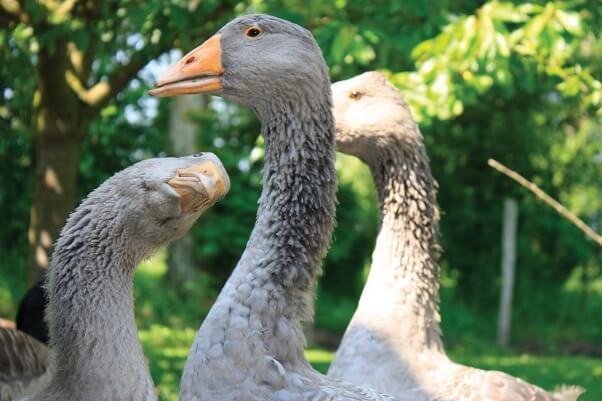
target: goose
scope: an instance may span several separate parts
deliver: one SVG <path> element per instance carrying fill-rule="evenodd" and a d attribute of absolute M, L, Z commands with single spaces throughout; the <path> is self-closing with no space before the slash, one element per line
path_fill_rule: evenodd
<path fill-rule="evenodd" d="M 24 394 L 32 389 L 44 386 L 50 380 L 48 342 L 48 328 L 43 316 L 47 301 L 43 278 L 29 289 L 19 305 L 15 323 L 9 326 L 0 326 L 0 401 L 13 400 L 20 395 Z"/>
<path fill-rule="evenodd" d="M 45 278 L 39 280 L 36 284 L 29 289 L 21 301 L 17 312 L 16 321 L 16 328 L 21 331 L 28 334 L 46 345 L 49 341 L 48 332 L 48 327 L 44 319 L 44 313 L 47 303 L 47 295 L 45 285 Z"/>
<path fill-rule="evenodd" d="M 48 329 L 43 317 L 46 304 L 46 291 L 44 287 L 44 278 L 30 288 L 20 303 L 17 314 L 15 324 L 8 326 L 0 326 L 0 401 L 13 400 L 19 395 L 26 393 L 29 389 L 41 387 L 50 380 L 49 365 L 49 354 L 47 346 L 48 340 Z"/>
<path fill-rule="evenodd" d="M 69 217 L 56 244 L 48 277 L 48 305 L 46 313 L 51 339 L 50 378 L 46 384 L 26 391 L 24 400 L 41 401 L 74 401 L 157 400 L 148 366 L 138 337 L 134 318 L 132 289 L 134 269 L 140 261 L 185 233 L 201 214 L 229 191 L 229 179 L 219 159 L 209 152 L 190 157 L 149 159 L 138 163 L 114 175 L 91 193 Z M 14 358 L 9 360 L 16 363 L 21 362 Z"/>
<path fill-rule="evenodd" d="M 159 79 L 150 93 L 156 96 L 171 96 L 195 93 L 213 93 L 251 108 L 261 121 L 265 147 L 263 186 L 255 225 L 243 254 L 200 328 L 189 353 L 181 379 L 180 401 L 325 400 L 383 400 L 392 398 L 323 375 L 312 369 L 304 355 L 304 339 L 301 322 L 313 316 L 313 290 L 322 260 L 329 245 L 334 224 L 336 180 L 334 165 L 335 157 L 334 126 L 328 70 L 316 41 L 309 31 L 293 23 L 268 15 L 246 15 L 229 22 L 219 32 L 171 66 Z"/>
<path fill-rule="evenodd" d="M 400 92 L 381 73 L 369 72 L 332 85 L 337 147 L 340 151 L 358 157 L 370 167 L 378 194 L 380 210 L 380 229 L 373 254 L 371 270 L 357 308 L 347 329 L 328 372 L 329 376 L 372 388 L 400 397 L 410 389 L 421 388 L 420 400 L 545 401 L 575 400 L 583 390 L 570 386 L 553 395 L 539 388 L 502 372 L 481 370 L 452 362 L 445 353 L 441 337 L 439 306 L 438 227 L 440 213 L 436 198 L 437 184 L 431 173 L 429 162 L 421 134 Z"/>
<path fill-rule="evenodd" d="M 12 401 L 21 395 L 25 394 L 29 389 L 46 384 L 50 380 L 50 375 L 48 367 L 49 355 L 46 345 L 35 338 L 19 330 L 12 328 L 0 328 L 0 401 Z"/>

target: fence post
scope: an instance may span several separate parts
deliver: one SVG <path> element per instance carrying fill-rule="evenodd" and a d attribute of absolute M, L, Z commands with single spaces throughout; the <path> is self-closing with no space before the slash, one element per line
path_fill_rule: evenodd
<path fill-rule="evenodd" d="M 516 200 L 511 198 L 504 199 L 502 238 L 502 246 L 501 265 L 502 275 L 500 305 L 498 324 L 497 343 L 506 347 L 509 343 L 511 331 L 512 303 L 515 273 L 516 245 L 516 236 L 518 216 L 518 204 Z"/>

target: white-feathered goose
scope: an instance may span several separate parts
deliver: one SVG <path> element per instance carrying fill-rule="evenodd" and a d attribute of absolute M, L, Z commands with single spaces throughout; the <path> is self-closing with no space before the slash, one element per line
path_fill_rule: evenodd
<path fill-rule="evenodd" d="M 200 329 L 190 352 L 183 374 L 180 397 L 181 401 L 220 400 L 377 400 L 385 397 L 340 381 L 327 378 L 312 369 L 304 356 L 304 338 L 300 320 L 312 318 L 313 290 L 322 259 L 329 245 L 334 224 L 336 180 L 335 171 L 334 132 L 328 71 L 319 48 L 310 32 L 295 24 L 268 15 L 255 15 L 236 18 L 199 47 L 186 55 L 159 80 L 152 94 L 165 96 L 192 93 L 211 92 L 251 107 L 261 120 L 265 146 L 265 162 L 262 191 L 256 223 L 244 253 Z"/>
<path fill-rule="evenodd" d="M 50 330 L 51 348 L 51 379 L 47 385 L 35 392 L 28 400 L 43 401 L 143 401 L 156 400 L 153 384 L 137 333 L 134 317 L 132 289 L 134 269 L 141 260 L 185 233 L 201 214 L 229 190 L 228 177 L 219 160 L 212 154 L 200 154 L 195 157 L 152 159 L 140 162 L 114 175 L 89 195 L 68 219 L 57 242 L 48 276 L 48 292 L 49 302 L 46 315 Z"/>
<path fill-rule="evenodd" d="M 379 197 L 381 227 L 373 254 L 372 267 L 358 306 L 329 371 L 329 376 L 343 379 L 400 397 L 417 387 L 421 389 L 420 400 L 538 401 L 575 400 L 582 390 L 568 387 L 554 395 L 502 372 L 485 371 L 453 363 L 445 353 L 441 338 L 439 307 L 438 226 L 440 213 L 436 199 L 436 183 L 432 175 L 422 137 L 401 94 L 382 74 L 370 72 L 333 85 L 333 93 L 338 147 L 341 151 L 358 157 L 370 166 Z"/>

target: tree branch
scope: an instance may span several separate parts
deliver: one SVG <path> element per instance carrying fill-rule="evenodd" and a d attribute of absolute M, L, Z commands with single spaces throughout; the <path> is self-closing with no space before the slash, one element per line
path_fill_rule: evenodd
<path fill-rule="evenodd" d="M 83 73 L 84 65 L 83 54 L 76 46 L 72 41 L 67 44 L 67 50 L 70 62 L 70 66 L 73 71 L 77 76 L 81 82 L 85 82 L 86 78 Z"/>
<path fill-rule="evenodd" d="M 602 236 L 591 229 L 586 223 L 573 213 L 568 210 L 564 206 L 548 195 L 535 184 L 529 181 L 516 172 L 510 169 L 493 159 L 488 159 L 488 165 L 500 172 L 506 175 L 534 193 L 538 197 L 554 209 L 561 215 L 570 221 L 575 225 L 589 237 L 601 246 L 602 246 Z"/>
<path fill-rule="evenodd" d="M 172 32 L 167 29 L 163 30 L 165 36 L 157 43 L 148 45 L 134 53 L 130 58 L 130 62 L 114 71 L 106 80 L 99 82 L 88 90 L 74 89 L 80 98 L 91 107 L 92 112 L 97 112 L 113 98 L 118 93 L 124 89 L 127 85 L 138 73 L 151 58 L 156 57 L 171 48 L 178 36 L 176 32 Z M 222 3 L 203 18 L 208 21 L 220 19 L 222 15 L 230 10 L 230 6 L 226 3 Z M 164 24 L 158 23 L 155 25 L 167 27 L 167 20 Z M 160 18 L 166 18 L 161 13 Z"/>
<path fill-rule="evenodd" d="M 149 60 L 148 54 L 159 54 L 168 48 L 168 43 L 163 46 L 158 46 L 156 50 L 151 50 L 144 48 L 138 51 L 131 56 L 129 63 L 119 68 L 104 81 L 99 82 L 89 89 L 82 93 L 78 93 L 81 99 L 90 106 L 93 110 L 99 110 L 112 98 L 118 93 L 125 88 L 128 83 L 133 79 Z"/>
<path fill-rule="evenodd" d="M 92 65 L 95 56 L 96 44 L 95 36 L 93 32 L 93 28 L 97 23 L 101 17 L 100 6 L 99 0 L 87 0 L 83 9 L 83 16 L 86 21 L 87 27 L 86 33 L 88 36 L 88 45 L 84 52 L 82 60 L 82 68 L 80 74 L 82 78 L 82 82 L 87 82 L 89 78 Z"/>

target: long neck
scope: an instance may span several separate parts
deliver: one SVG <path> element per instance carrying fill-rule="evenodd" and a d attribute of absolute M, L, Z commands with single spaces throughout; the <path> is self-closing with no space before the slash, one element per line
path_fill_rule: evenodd
<path fill-rule="evenodd" d="M 248 266 L 254 271 L 269 274 L 272 283 L 279 287 L 287 306 L 286 313 L 292 318 L 309 318 L 312 313 L 313 297 L 312 292 L 323 258 L 330 243 L 334 223 L 336 182 L 333 126 L 329 110 L 320 110 L 322 114 L 312 114 L 311 118 L 303 120 L 293 113 L 266 121 L 264 132 L 266 152 L 262 193 L 260 203 L 257 226 L 252 235 L 252 242 L 261 242 L 269 246 L 270 252 L 261 260 Z"/>
<path fill-rule="evenodd" d="M 384 329 L 392 331 L 390 338 L 394 338 L 397 346 L 417 350 L 428 349 L 443 350 L 440 330 L 438 265 L 437 260 L 439 251 L 438 234 L 439 210 L 436 199 L 436 183 L 432 175 L 424 146 L 419 138 L 410 138 L 386 148 L 381 148 L 371 167 L 379 198 L 381 227 L 373 254 L 372 268 L 358 309 L 373 315 L 377 310 L 387 317 L 388 324 Z"/>
<path fill-rule="evenodd" d="M 313 315 L 313 291 L 323 257 L 329 245 L 334 225 L 336 181 L 334 143 L 334 129 L 329 97 L 310 112 L 302 113 L 291 108 L 271 116 L 262 116 L 263 132 L 266 152 L 262 191 L 256 224 L 243 255 L 205 323 L 214 330 L 223 325 L 223 313 L 228 313 L 225 330 L 227 339 L 243 335 L 241 342 L 254 342 L 250 353 L 271 355 L 291 363 L 304 361 L 303 352 L 304 340 L 300 323 Z M 250 340 L 249 329 L 260 337 Z M 240 327 L 242 320 L 248 326 Z"/>
<path fill-rule="evenodd" d="M 47 313 L 56 373 L 48 392 L 74 399 L 115 400 L 119 399 L 138 400 L 149 400 L 155 398 L 152 394 L 152 382 L 137 334 L 134 316 L 132 286 L 134 269 L 140 258 L 140 250 L 131 251 L 118 228 L 120 223 L 108 217 L 114 205 L 93 203 L 89 198 L 70 218 L 58 241 L 48 281 L 49 303 Z"/>

